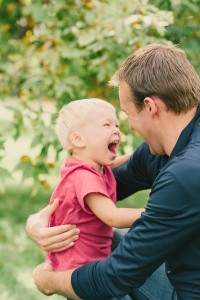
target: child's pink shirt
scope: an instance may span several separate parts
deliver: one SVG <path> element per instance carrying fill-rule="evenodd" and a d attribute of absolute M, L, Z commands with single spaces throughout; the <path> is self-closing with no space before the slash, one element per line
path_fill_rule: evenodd
<path fill-rule="evenodd" d="M 78 267 L 89 262 L 102 259 L 108 256 L 111 252 L 111 246 L 113 234 L 113 229 L 101 221 L 89 208 L 84 201 L 84 197 L 88 194 L 93 192 L 102 194 L 111 199 L 115 204 L 116 200 L 116 181 L 110 167 L 104 167 L 104 173 L 102 174 L 93 167 L 85 163 L 74 158 L 68 158 L 66 162 L 61 169 L 59 183 L 52 195 L 50 201 L 51 204 L 55 198 L 59 198 L 59 205 L 50 220 L 50 226 L 54 226 L 62 224 L 76 224 L 80 231 L 80 237 L 75 243 L 73 247 L 61 252 L 56 253 L 50 252 L 47 254 L 46 261 L 52 264 L 54 270 L 63 270 Z"/>

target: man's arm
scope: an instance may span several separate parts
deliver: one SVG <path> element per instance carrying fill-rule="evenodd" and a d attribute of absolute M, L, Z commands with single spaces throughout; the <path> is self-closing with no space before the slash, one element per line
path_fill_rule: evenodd
<path fill-rule="evenodd" d="M 153 181 L 157 174 L 153 171 L 156 170 L 158 166 L 155 166 L 157 158 L 156 156 L 152 156 L 150 152 L 149 148 L 147 144 L 144 143 L 138 147 L 135 152 L 131 155 L 129 159 L 122 164 L 115 168 L 113 168 L 113 173 L 117 182 L 117 199 L 122 200 L 131 195 L 139 191 L 151 188 Z M 151 162 L 152 159 L 152 164 Z M 155 159 L 155 164 L 154 162 Z"/>
<path fill-rule="evenodd" d="M 182 251 L 192 236 L 199 232 L 199 217 L 200 219 L 199 196 L 198 192 L 194 195 L 193 202 L 191 199 L 190 189 L 184 184 L 180 184 L 172 174 L 166 171 L 165 180 L 158 181 L 154 192 L 152 192 L 146 210 L 138 220 L 133 225 L 112 254 L 104 260 L 90 263 L 74 270 L 59 272 L 48 271 L 48 281 L 43 280 L 47 273 L 42 270 L 40 273 L 40 277 L 36 278 L 36 284 L 42 292 L 57 293 L 67 296 L 72 295 L 73 291 L 81 298 L 85 300 L 95 299 L 96 300 L 109 299 L 115 296 L 121 297 L 129 292 L 134 288 L 141 286 L 148 277 L 165 261 L 178 249 Z M 198 189 L 199 182 L 193 180 L 191 189 Z M 194 179 L 199 176 L 195 173 Z M 176 202 L 173 201 L 175 196 Z M 47 284 L 47 289 L 44 284 Z"/>
<path fill-rule="evenodd" d="M 124 163 L 130 158 L 130 154 L 124 154 L 126 155 L 122 155 L 118 157 L 117 156 L 112 166 L 111 165 L 112 170 L 114 168 L 116 168 Z"/>
<path fill-rule="evenodd" d="M 52 268 L 50 264 L 46 263 L 41 263 L 43 264 L 38 265 L 33 272 L 34 281 L 40 291 L 41 292 L 46 295 L 49 296 L 53 294 L 56 294 L 71 298 L 76 300 L 80 299 L 75 293 L 71 285 L 71 275 L 74 270 L 62 271 L 56 272 L 52 271 Z"/>
<path fill-rule="evenodd" d="M 138 221 L 136 221 L 122 240 L 114 252 L 107 258 L 101 261 L 91 263 L 76 269 L 72 274 L 72 286 L 74 290 L 79 296 L 85 300 L 94 299 L 107 299 L 118 296 L 119 297 L 128 293 L 134 288 L 141 286 L 144 282 L 161 264 L 167 260 L 173 261 L 178 255 L 174 256 L 175 252 L 179 253 L 183 263 L 185 255 L 186 267 L 186 271 L 188 266 L 187 257 L 187 248 L 192 238 L 198 237 L 199 229 L 200 210 L 199 203 L 199 171 L 196 162 L 188 161 L 189 166 L 193 163 L 193 180 L 190 180 L 190 189 L 185 182 L 181 167 L 178 174 L 177 167 L 174 167 L 176 175 L 166 169 L 158 179 L 150 196 L 146 210 Z M 190 265 L 193 264 L 192 268 L 196 271 L 196 265 L 191 260 Z M 178 271 L 172 269 L 172 273 Z M 176 267 L 177 261 L 173 263 Z"/>
<path fill-rule="evenodd" d="M 74 241 L 78 239 L 80 231 L 75 225 L 63 225 L 52 227 L 48 227 L 50 217 L 58 206 L 59 201 L 55 200 L 52 204 L 47 206 L 43 209 L 37 213 L 30 215 L 27 221 L 26 226 L 26 232 L 30 237 L 39 247 L 45 251 L 58 252 L 68 249 L 74 245 Z"/>

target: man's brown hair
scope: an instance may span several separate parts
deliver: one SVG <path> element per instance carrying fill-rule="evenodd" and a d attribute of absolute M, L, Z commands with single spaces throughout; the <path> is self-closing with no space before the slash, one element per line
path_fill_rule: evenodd
<path fill-rule="evenodd" d="M 200 79 L 190 62 L 188 60 L 184 51 L 177 46 L 173 45 L 151 44 L 137 50 L 137 51 L 133 53 L 124 61 L 110 81 L 110 85 L 118 85 L 120 81 L 125 81 L 129 87 L 138 110 L 142 109 L 144 105 L 143 101 L 146 96 L 157 96 L 163 101 L 168 109 L 178 114 L 186 112 L 195 106 L 200 103 Z"/>

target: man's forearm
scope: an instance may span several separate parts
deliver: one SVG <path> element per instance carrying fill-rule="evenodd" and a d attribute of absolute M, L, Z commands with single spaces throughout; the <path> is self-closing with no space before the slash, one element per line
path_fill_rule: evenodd
<path fill-rule="evenodd" d="M 43 294 L 48 295 L 57 294 L 77 300 L 80 299 L 75 293 L 72 287 L 71 282 L 71 276 L 74 270 L 60 271 L 58 272 L 52 271 L 51 266 L 50 268 L 48 263 L 44 263 L 40 265 L 35 269 L 33 274 L 35 283 L 37 287 Z"/>
<path fill-rule="evenodd" d="M 116 158 L 112 166 L 111 167 L 112 169 L 117 167 L 121 165 L 125 162 L 130 158 L 130 154 L 126 154 L 121 156 L 120 156 Z"/>
<path fill-rule="evenodd" d="M 55 272 L 52 272 L 49 276 L 48 283 L 50 291 L 51 293 L 51 289 L 53 289 L 53 293 L 56 294 L 57 294 L 74 299 L 80 299 L 75 293 L 71 285 L 71 275 L 73 271 L 71 270 L 67 271 Z"/>

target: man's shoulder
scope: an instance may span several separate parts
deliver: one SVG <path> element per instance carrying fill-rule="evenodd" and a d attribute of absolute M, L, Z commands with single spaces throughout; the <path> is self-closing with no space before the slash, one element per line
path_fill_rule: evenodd
<path fill-rule="evenodd" d="M 148 175 L 150 177 L 155 179 L 158 174 L 163 167 L 165 166 L 168 161 L 168 157 L 164 155 L 153 155 L 150 150 L 149 145 L 146 143 L 142 143 L 132 155 L 130 160 L 130 164 L 132 165 L 135 164 L 141 170 L 145 171 Z"/>
<path fill-rule="evenodd" d="M 156 179 L 154 187 L 158 189 L 162 188 L 167 194 L 169 198 L 169 194 L 174 198 L 178 199 L 187 200 L 192 203 L 192 198 L 199 203 L 200 181 L 200 158 L 196 159 L 192 156 L 189 156 L 184 153 L 183 154 L 173 158 L 161 171 Z"/>

